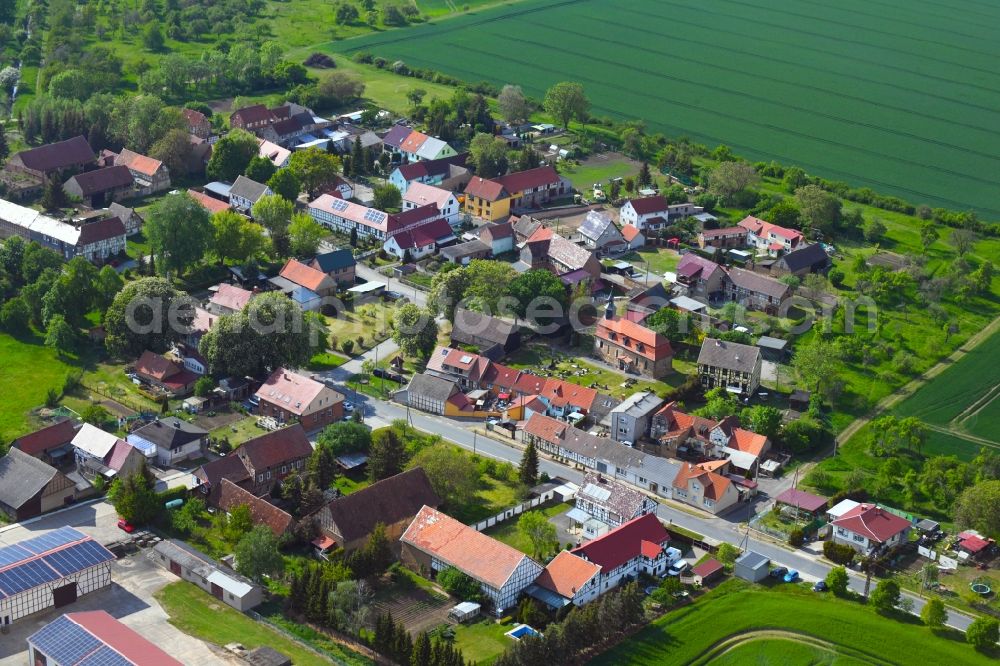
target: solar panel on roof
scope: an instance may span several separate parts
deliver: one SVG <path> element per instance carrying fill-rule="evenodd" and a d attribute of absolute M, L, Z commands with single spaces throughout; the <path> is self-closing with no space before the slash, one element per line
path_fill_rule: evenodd
<path fill-rule="evenodd" d="M 364 220 L 376 222 L 383 220 L 385 214 L 381 211 L 374 209 L 368 209 L 364 216 Z"/>
<path fill-rule="evenodd" d="M 42 560 L 53 567 L 62 575 L 67 575 L 114 559 L 114 555 L 95 541 L 85 541 L 47 555 L 42 556 Z"/>
<path fill-rule="evenodd" d="M 349 204 L 346 200 L 340 199 L 336 199 L 331 206 L 335 211 L 341 212 L 347 209 Z"/>
<path fill-rule="evenodd" d="M 35 633 L 28 640 L 49 658 L 51 662 L 61 664 L 76 664 L 84 657 L 102 646 L 101 641 L 65 616 L 61 616 Z"/>
<path fill-rule="evenodd" d="M 60 577 L 52 568 L 38 560 L 29 560 L 0 573 L 0 591 L 10 596 L 54 580 Z"/>
<path fill-rule="evenodd" d="M 16 544 L 0 549 L 0 568 L 20 561 L 31 555 L 32 553 Z"/>
<path fill-rule="evenodd" d="M 40 536 L 16 544 L 35 554 L 39 554 L 75 541 L 85 539 L 86 535 L 71 527 L 62 527 Z"/>
<path fill-rule="evenodd" d="M 128 660 L 108 646 L 104 645 L 93 653 L 77 663 L 73 666 L 132 666 L 133 662 Z"/>

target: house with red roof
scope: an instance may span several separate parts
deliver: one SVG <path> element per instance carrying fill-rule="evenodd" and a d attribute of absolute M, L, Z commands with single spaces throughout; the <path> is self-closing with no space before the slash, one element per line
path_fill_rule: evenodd
<path fill-rule="evenodd" d="M 990 550 L 995 547 L 995 539 L 984 537 L 979 533 L 974 530 L 967 530 L 957 534 L 957 540 L 956 549 L 967 554 L 972 557 L 979 557 Z"/>
<path fill-rule="evenodd" d="M 779 226 L 753 216 L 747 216 L 737 224 L 748 232 L 747 239 L 747 244 L 759 250 L 765 250 L 770 256 L 775 256 L 792 251 L 803 241 L 804 237 L 800 231 Z"/>
<path fill-rule="evenodd" d="M 335 295 L 337 290 L 337 283 L 326 273 L 294 259 L 288 259 L 279 272 L 280 277 L 294 284 L 309 290 L 322 297 Z"/>
<path fill-rule="evenodd" d="M 11 448 L 16 448 L 27 454 L 53 465 L 61 465 L 68 458 L 72 448 L 71 444 L 76 432 L 76 426 L 72 420 L 67 419 L 17 438 L 11 444 Z"/>
<path fill-rule="evenodd" d="M 223 481 L 227 480 L 258 497 L 268 494 L 276 484 L 293 472 L 302 473 L 313 449 L 300 423 L 290 426 L 272 431 L 243 443 L 231 454 L 203 465 L 193 472 L 199 483 L 198 490 L 208 498 L 208 503 L 218 507 Z"/>
<path fill-rule="evenodd" d="M 249 510 L 254 525 L 263 525 L 269 528 L 275 536 L 280 538 L 294 528 L 295 520 L 289 513 L 276 506 L 264 498 L 256 496 L 228 479 L 222 478 L 218 493 L 211 496 L 214 500 L 213 505 L 228 514 L 240 506 L 246 506 Z"/>
<path fill-rule="evenodd" d="M 719 467 L 712 462 L 702 463 L 697 465 L 684 462 L 673 482 L 673 499 L 691 505 L 715 515 L 720 514 L 736 504 L 740 498 L 738 486 L 728 476 L 712 470 Z"/>
<path fill-rule="evenodd" d="M 717 229 L 703 229 L 698 235 L 698 243 L 700 248 L 713 247 L 723 249 L 742 248 L 747 247 L 748 231 L 745 227 L 737 226 Z"/>
<path fill-rule="evenodd" d="M 775 499 L 776 504 L 793 508 L 797 511 L 814 515 L 818 515 L 824 512 L 829 502 L 828 498 L 820 496 L 795 488 L 789 488 L 778 495 Z"/>
<path fill-rule="evenodd" d="M 646 242 L 646 237 L 642 231 L 637 227 L 630 224 L 627 224 L 622 227 L 621 232 L 622 237 L 625 242 L 628 249 L 632 250 L 636 250 L 644 246 Z"/>
<path fill-rule="evenodd" d="M 688 288 L 688 296 L 701 296 L 709 298 L 722 294 L 726 286 L 727 275 L 724 269 L 719 265 L 692 252 L 684 253 L 676 269 L 677 281 Z"/>
<path fill-rule="evenodd" d="M 906 543 L 912 525 L 910 521 L 895 514 L 876 504 L 862 503 L 847 511 L 831 522 L 831 533 L 834 542 L 849 546 L 862 553 L 866 554 L 876 550 L 883 551 L 892 550 Z"/>
<path fill-rule="evenodd" d="M 171 181 L 168 167 L 161 161 L 124 148 L 114 159 L 114 166 L 126 166 L 131 173 L 138 193 L 144 195 L 162 191 L 170 188 Z"/>
<path fill-rule="evenodd" d="M 139 357 L 134 366 L 134 372 L 142 380 L 168 394 L 177 397 L 188 395 L 193 389 L 194 384 L 199 378 L 198 374 L 187 369 L 182 364 L 148 350 Z"/>
<path fill-rule="evenodd" d="M 714 558 L 710 558 L 692 568 L 691 575 L 696 586 L 703 586 L 719 578 L 724 573 L 724 565 Z"/>
<path fill-rule="evenodd" d="M 225 283 L 221 283 L 215 288 L 214 292 L 205 305 L 205 310 L 211 314 L 220 316 L 241 311 L 249 302 L 256 292 L 244 289 L 236 285 Z"/>
<path fill-rule="evenodd" d="M 655 231 L 667 226 L 669 215 L 668 211 L 669 206 L 666 198 L 660 195 L 631 199 L 622 206 L 619 212 L 619 220 L 624 225 L 632 225 L 642 231 Z"/>
<path fill-rule="evenodd" d="M 183 108 L 182 112 L 188 127 L 189 134 L 205 139 L 209 138 L 211 134 L 211 124 L 207 117 L 201 112 L 187 108 Z"/>
<path fill-rule="evenodd" d="M 560 176 L 552 166 L 542 166 L 533 169 L 509 174 L 491 179 L 473 177 L 466 186 L 465 213 L 493 222 L 506 219 L 514 210 L 535 208 L 567 196 L 573 191 L 569 180 Z"/>
<path fill-rule="evenodd" d="M 459 224 L 460 203 L 454 193 L 446 189 L 414 181 L 407 189 L 402 200 L 402 207 L 404 211 L 432 204 L 436 206 L 442 219 L 453 225 Z"/>
<path fill-rule="evenodd" d="M 457 241 L 453 229 L 445 219 L 437 219 L 431 222 L 399 231 L 391 236 L 383 244 L 383 250 L 401 259 L 408 255 L 412 261 L 432 254 L 439 249 L 451 244 Z"/>
<path fill-rule="evenodd" d="M 574 553 L 564 550 L 559 552 L 553 560 L 547 564 L 532 586 L 526 590 L 527 594 L 541 601 L 556 610 L 571 604 L 581 606 L 599 597 L 601 592 L 600 577 L 601 567 Z"/>
<path fill-rule="evenodd" d="M 619 585 L 624 578 L 634 579 L 641 573 L 653 576 L 662 576 L 677 557 L 675 549 L 668 553 L 669 534 L 655 514 L 649 513 L 629 521 L 599 537 L 573 549 L 571 553 L 600 567 L 598 586 L 600 595 Z"/>
<path fill-rule="evenodd" d="M 596 355 L 621 370 L 638 374 L 655 379 L 659 379 L 671 373 L 672 367 L 673 350 L 668 339 L 660 334 L 626 318 L 616 317 L 613 296 L 609 298 L 604 317 L 596 323 L 594 351 Z"/>
<path fill-rule="evenodd" d="M 738 473 L 755 472 L 757 467 L 771 449 L 771 441 L 765 436 L 739 427 L 739 419 L 735 416 L 728 416 L 717 421 L 681 412 L 674 401 L 663 406 L 652 418 L 650 428 L 650 437 L 659 442 L 659 453 L 672 457 L 694 455 L 717 460 L 728 460 Z"/>
<path fill-rule="evenodd" d="M 272 417 L 279 423 L 299 422 L 307 431 L 313 431 L 342 419 L 343 411 L 344 395 L 317 381 L 283 368 L 277 368 L 268 378 L 255 394 L 259 402 L 257 412 L 262 416 Z"/>

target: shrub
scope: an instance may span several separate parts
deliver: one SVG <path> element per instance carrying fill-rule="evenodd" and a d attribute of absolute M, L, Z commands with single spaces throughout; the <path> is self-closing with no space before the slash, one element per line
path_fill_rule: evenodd
<path fill-rule="evenodd" d="M 823 550 L 824 556 L 828 559 L 838 564 L 846 566 L 852 562 L 857 552 L 848 545 L 840 544 L 830 541 L 824 542 Z"/>
<path fill-rule="evenodd" d="M 789 533 L 788 540 L 789 545 L 797 548 L 802 546 L 804 542 L 805 538 L 803 530 L 800 528 L 795 528 Z"/>
<path fill-rule="evenodd" d="M 481 597 L 481 588 L 478 582 L 466 574 L 454 567 L 447 567 L 438 574 L 437 579 L 438 583 L 450 594 L 465 601 L 478 601 Z"/>

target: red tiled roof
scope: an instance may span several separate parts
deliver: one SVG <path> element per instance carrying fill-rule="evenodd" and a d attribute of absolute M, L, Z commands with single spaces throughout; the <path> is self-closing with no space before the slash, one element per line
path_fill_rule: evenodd
<path fill-rule="evenodd" d="M 640 551 L 643 556 L 649 559 L 655 559 L 661 553 L 663 549 L 659 544 L 646 540 L 642 540 L 640 546 Z"/>
<path fill-rule="evenodd" d="M 18 438 L 11 445 L 29 455 L 36 456 L 54 448 L 70 443 L 76 434 L 73 421 L 67 419 Z"/>
<path fill-rule="evenodd" d="M 116 165 L 125 165 L 131 170 L 138 172 L 144 175 L 152 177 L 164 165 L 161 161 L 135 152 L 124 148 L 115 160 Z"/>
<path fill-rule="evenodd" d="M 116 471 L 120 471 L 127 459 L 134 449 L 133 445 L 122 439 L 118 439 L 113 447 L 105 457 L 104 464 L 109 468 Z"/>
<path fill-rule="evenodd" d="M 193 109 L 183 108 L 182 112 L 190 128 L 191 127 L 195 127 L 207 121 L 207 117 L 200 112 Z"/>
<path fill-rule="evenodd" d="M 529 170 L 511 173 L 494 179 L 513 195 L 529 189 L 560 183 L 560 177 L 557 171 L 551 166 L 541 166 Z"/>
<path fill-rule="evenodd" d="M 233 311 L 238 311 L 242 310 L 254 295 L 254 292 L 227 283 L 219 284 L 218 290 L 211 297 L 210 302 Z"/>
<path fill-rule="evenodd" d="M 43 172 L 47 172 L 95 161 L 94 153 L 86 139 L 82 135 L 65 140 L 22 151 L 14 155 L 12 160 L 21 163 L 26 168 Z"/>
<path fill-rule="evenodd" d="M 546 442 L 556 442 L 562 439 L 564 431 L 570 426 L 566 423 L 539 413 L 534 413 L 531 417 L 525 424 L 523 428 L 523 432 L 534 436 Z"/>
<path fill-rule="evenodd" d="M 313 450 L 301 424 L 297 423 L 291 426 L 270 432 L 250 440 L 241 445 L 237 450 L 238 457 L 248 459 L 254 469 L 267 469 L 286 463 L 309 457 Z"/>
<path fill-rule="evenodd" d="M 401 537 L 401 541 L 431 555 L 443 563 L 453 566 L 481 582 L 498 589 L 502 587 L 524 560 L 531 560 L 525 554 L 470 527 L 428 506 L 423 506 Z"/>
<path fill-rule="evenodd" d="M 240 108 L 231 114 L 231 120 L 238 119 L 247 124 L 265 121 L 269 121 L 274 120 L 275 116 L 267 107 L 261 104 Z"/>
<path fill-rule="evenodd" d="M 527 243 L 533 243 L 549 241 L 553 238 L 553 232 L 550 228 L 544 227 L 538 227 L 526 240 Z"/>
<path fill-rule="evenodd" d="M 84 224 L 80 227 L 80 234 L 77 245 L 82 246 L 125 235 L 126 231 L 123 222 L 117 217 L 104 218 L 104 219 Z"/>
<path fill-rule="evenodd" d="M 776 502 L 800 508 L 811 513 L 823 508 L 827 505 L 829 499 L 795 488 L 789 488 L 780 494 L 775 498 Z"/>
<path fill-rule="evenodd" d="M 726 477 L 697 465 L 683 462 L 673 482 L 675 488 L 687 490 L 690 479 L 696 479 L 704 486 L 704 497 L 717 501 L 722 498 L 732 482 Z"/>
<path fill-rule="evenodd" d="M 873 504 L 860 504 L 831 523 L 857 534 L 861 534 L 879 543 L 883 543 L 910 527 L 911 523 L 907 520 Z"/>
<path fill-rule="evenodd" d="M 605 534 L 571 551 L 602 567 L 606 571 L 611 571 L 632 559 L 644 554 L 644 542 L 663 547 L 669 542 L 669 534 L 654 514 L 646 514 L 628 522 Z"/>
<path fill-rule="evenodd" d="M 963 532 L 958 535 L 959 541 L 959 547 L 967 551 L 972 554 L 977 554 L 989 546 L 992 541 L 983 538 L 979 535 L 968 532 Z"/>
<path fill-rule="evenodd" d="M 638 215 L 647 215 L 652 213 L 668 211 L 668 203 L 665 197 L 658 195 L 640 198 L 630 200 L 631 205 Z"/>
<path fill-rule="evenodd" d="M 399 232 L 393 236 L 401 249 L 411 249 L 431 245 L 440 239 L 455 235 L 448 222 L 443 219 L 439 219 L 432 222 Z"/>
<path fill-rule="evenodd" d="M 708 578 L 723 570 L 724 566 L 718 561 L 713 558 L 710 558 L 692 568 L 692 574 L 703 578 Z"/>
<path fill-rule="evenodd" d="M 759 457 L 767 446 L 769 441 L 767 437 L 741 428 L 734 428 L 728 447 Z"/>
<path fill-rule="evenodd" d="M 181 371 L 181 367 L 162 356 L 147 350 L 140 356 L 135 365 L 135 372 L 154 378 L 160 382 L 175 375 Z"/>
<path fill-rule="evenodd" d="M 317 292 L 323 288 L 324 282 L 328 282 L 330 278 L 325 273 L 300 262 L 294 259 L 288 259 L 278 275 L 296 284 L 300 285 Z"/>
<path fill-rule="evenodd" d="M 469 196 L 480 198 L 489 201 L 495 201 L 511 196 L 505 190 L 502 184 L 494 180 L 488 180 L 477 176 L 472 178 L 466 186 L 465 194 Z"/>
<path fill-rule="evenodd" d="M 265 525 L 272 530 L 275 536 L 279 537 L 286 533 L 294 521 L 291 515 L 262 498 L 256 496 L 227 479 L 223 478 L 220 485 L 220 489 L 216 500 L 218 507 L 228 513 L 240 505 L 245 505 L 249 508 L 254 525 Z"/>
<path fill-rule="evenodd" d="M 622 227 L 621 232 L 624 239 L 629 242 L 633 241 L 637 237 L 641 234 L 641 230 L 637 227 L 630 224 L 627 224 Z"/>
<path fill-rule="evenodd" d="M 549 563 L 535 582 L 539 586 L 554 592 L 568 599 L 572 599 L 577 592 L 593 578 L 600 573 L 601 567 L 578 556 L 568 551 L 563 550 Z"/>
<path fill-rule="evenodd" d="M 159 647 L 103 610 L 81 611 L 66 614 L 66 618 L 80 627 L 123 657 L 129 662 L 138 666 L 183 666 L 181 662 Z"/>
<path fill-rule="evenodd" d="M 401 144 L 400 147 L 403 152 L 412 153 L 416 153 L 422 145 L 426 142 L 429 137 L 427 135 L 417 131 L 412 131 Z"/>
<path fill-rule="evenodd" d="M 262 401 L 274 404 L 281 408 L 299 416 L 310 411 L 310 407 L 325 390 L 331 394 L 332 401 L 343 400 L 343 396 L 339 393 L 327 388 L 324 384 L 299 374 L 283 368 L 278 368 L 268 378 L 255 394 Z"/>
<path fill-rule="evenodd" d="M 221 212 L 219 211 L 229 210 L 230 206 L 229 204 L 203 193 L 192 190 L 187 190 L 188 195 L 203 207 L 211 213 Z"/>
<path fill-rule="evenodd" d="M 660 334 L 626 318 L 607 319 L 603 318 L 598 323 L 595 332 L 597 337 L 608 342 L 613 345 L 623 347 L 653 361 L 671 357 L 673 353 L 669 340 Z M 642 350 L 638 350 L 638 344 L 644 345 Z M 616 339 L 610 338 L 613 333 Z"/>

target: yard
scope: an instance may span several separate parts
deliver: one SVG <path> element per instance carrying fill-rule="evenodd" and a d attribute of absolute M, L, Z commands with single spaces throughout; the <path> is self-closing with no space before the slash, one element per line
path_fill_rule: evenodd
<path fill-rule="evenodd" d="M 227 439 L 229 443 L 234 449 L 243 443 L 249 440 L 267 433 L 268 431 L 262 428 L 257 425 L 257 416 L 249 415 L 231 424 L 210 431 L 209 436 L 215 440 Z"/>
<path fill-rule="evenodd" d="M 570 179 L 572 185 L 586 197 L 591 196 L 594 183 L 608 184 L 613 178 L 633 176 L 639 172 L 640 163 L 619 153 L 610 152 L 593 155 L 580 162 L 561 162 L 558 169 L 560 174 Z M 547 148 L 549 143 L 543 140 L 538 148 Z"/>
<path fill-rule="evenodd" d="M 676 250 L 668 248 L 661 248 L 646 246 L 621 257 L 620 259 L 632 263 L 639 269 L 662 276 L 665 272 L 674 272 L 680 261 L 681 257 Z"/>
<path fill-rule="evenodd" d="M 517 528 L 518 518 L 514 517 L 483 532 L 489 536 L 527 554 L 531 553 L 531 543 Z M 550 519 L 563 513 L 573 507 L 568 503 L 561 503 L 530 511 L 524 513 L 540 513 Z"/>
<path fill-rule="evenodd" d="M 380 302 L 373 302 L 358 306 L 352 311 L 348 310 L 340 312 L 334 317 L 328 316 L 324 317 L 329 331 L 336 344 L 336 349 L 342 349 L 344 341 L 350 339 L 354 344 L 351 354 L 358 353 L 371 348 L 389 336 L 394 307 Z"/>
<path fill-rule="evenodd" d="M 823 655 L 822 664 L 845 658 L 845 663 L 913 664 L 912 655 L 920 654 L 920 662 L 932 664 L 989 664 L 992 658 L 972 650 L 958 631 L 946 630 L 937 635 L 924 627 L 913 616 L 885 617 L 858 603 L 812 592 L 803 585 L 778 585 L 770 588 L 755 586 L 734 579 L 724 583 L 692 604 L 668 613 L 621 644 L 593 661 L 594 665 L 613 664 L 708 664 L 722 656 L 728 643 L 745 645 L 740 652 L 750 660 L 762 655 L 766 661 L 721 662 L 778 664 L 814 662 L 786 661 L 802 653 L 802 644 L 807 643 Z M 765 651 L 753 641 L 771 639 L 773 651 Z"/>
<path fill-rule="evenodd" d="M 44 404 L 47 390 L 52 387 L 58 390 L 71 366 L 59 359 L 55 352 L 42 345 L 40 339 L 35 338 L 20 340 L 5 334 L 0 334 L 0 356 L 3 360 L 2 377 L 6 388 L 0 408 L 0 433 L 8 441 L 29 431 L 33 425 L 29 415 L 30 411 Z"/>
<path fill-rule="evenodd" d="M 461 651 L 467 661 L 474 664 L 490 664 L 501 654 L 512 645 L 513 639 L 503 635 L 515 626 L 513 623 L 501 624 L 490 618 L 485 618 L 476 622 L 454 626 L 455 644 Z"/>
<path fill-rule="evenodd" d="M 328 653 L 328 658 L 322 657 L 309 649 L 217 600 L 196 586 L 185 581 L 179 581 L 166 586 L 156 594 L 156 598 L 170 617 L 171 623 L 187 634 L 222 647 L 230 643 L 240 643 L 248 649 L 264 646 L 269 646 L 290 657 L 297 666 L 320 666 L 330 663 L 330 658 L 346 664 L 368 664 L 373 662 L 364 657 L 338 645 L 336 653 Z"/>

